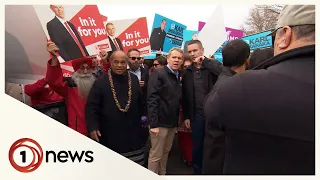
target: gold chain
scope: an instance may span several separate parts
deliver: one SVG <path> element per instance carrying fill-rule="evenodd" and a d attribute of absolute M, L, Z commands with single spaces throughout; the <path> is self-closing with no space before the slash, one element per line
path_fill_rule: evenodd
<path fill-rule="evenodd" d="M 114 87 L 113 80 L 111 73 L 111 69 L 110 68 L 108 72 L 109 80 L 110 84 L 113 95 L 113 98 L 116 104 L 116 105 L 121 112 L 127 112 L 130 106 L 131 102 L 132 92 L 131 85 L 132 85 L 130 73 L 128 71 L 128 83 L 129 87 L 128 94 L 128 100 L 125 108 L 123 109 L 120 104 L 117 98 L 116 92 Z"/>

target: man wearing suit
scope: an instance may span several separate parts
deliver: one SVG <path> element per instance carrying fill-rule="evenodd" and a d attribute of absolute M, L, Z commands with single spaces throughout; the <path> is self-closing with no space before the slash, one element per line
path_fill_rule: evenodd
<path fill-rule="evenodd" d="M 146 106 L 147 96 L 147 88 L 149 77 L 149 69 L 141 65 L 141 61 L 142 59 L 141 54 L 139 50 L 134 48 L 132 48 L 128 50 L 127 55 L 129 59 L 128 60 L 128 64 L 127 68 L 130 73 L 135 74 L 138 78 L 139 82 L 143 95 L 142 94 L 143 100 L 143 104 L 144 106 L 143 108 L 146 112 L 147 108 Z M 147 127 L 145 127 L 142 131 L 142 136 L 145 147 L 146 152 L 145 153 L 145 167 L 147 167 L 149 147 L 150 147 L 150 143 L 151 142 L 147 141 L 149 136 L 149 131 Z M 147 122 L 142 120 L 143 124 Z"/>
<path fill-rule="evenodd" d="M 129 59 L 127 68 L 130 72 L 134 74 L 138 77 L 140 85 L 141 88 L 145 98 L 146 98 L 147 88 L 148 81 L 149 79 L 149 72 L 148 68 L 142 66 L 141 63 L 141 59 L 142 59 L 140 51 L 137 49 L 133 48 L 128 50 L 127 55 Z"/>
<path fill-rule="evenodd" d="M 51 40 L 52 41 L 58 46 L 59 50 L 58 52 L 61 57 L 66 61 L 67 61 L 87 56 L 89 56 L 89 55 L 82 40 L 75 27 L 72 23 L 65 20 L 64 9 L 64 7 L 59 5 L 50 5 L 50 9 L 54 12 L 56 16 L 50 21 L 47 24 L 47 30 Z"/>
<path fill-rule="evenodd" d="M 106 24 L 106 28 L 108 35 L 108 39 L 109 39 L 112 50 L 113 51 L 122 50 L 123 52 L 123 47 L 119 38 L 117 37 L 115 37 L 115 28 L 113 24 L 114 23 L 108 23 Z"/>
<path fill-rule="evenodd" d="M 151 50 L 162 51 L 163 51 L 163 45 L 165 40 L 166 34 L 166 32 L 164 30 L 166 26 L 166 21 L 164 18 L 161 23 L 160 27 L 156 28 L 154 28 L 151 34 L 150 38 Z"/>

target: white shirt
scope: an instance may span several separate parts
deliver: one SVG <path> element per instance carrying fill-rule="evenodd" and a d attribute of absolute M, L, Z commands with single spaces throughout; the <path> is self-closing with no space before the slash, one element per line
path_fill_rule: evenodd
<path fill-rule="evenodd" d="M 68 29 L 65 24 L 66 20 L 65 20 L 61 18 L 56 16 L 57 19 L 59 20 L 69 33 L 70 33 Z M 72 32 L 70 32 L 74 34 L 72 35 L 76 35 L 74 33 L 70 26 L 69 25 L 68 23 L 68 27 L 69 26 Z M 77 36 L 75 36 L 75 37 L 76 37 Z"/>
<path fill-rule="evenodd" d="M 129 71 L 130 72 L 138 77 L 139 81 L 141 81 L 141 68 L 140 67 L 135 71 L 131 70 L 128 64 L 127 67 L 127 68 Z"/>
<path fill-rule="evenodd" d="M 116 47 L 118 44 L 119 48 L 120 47 L 117 41 L 115 36 L 110 36 L 109 34 L 110 39 L 111 37 L 112 42 Z M 117 45 L 116 44 L 114 43 L 117 43 Z"/>
<path fill-rule="evenodd" d="M 117 39 L 116 38 L 116 37 L 109 35 L 109 37 L 113 40 Z"/>

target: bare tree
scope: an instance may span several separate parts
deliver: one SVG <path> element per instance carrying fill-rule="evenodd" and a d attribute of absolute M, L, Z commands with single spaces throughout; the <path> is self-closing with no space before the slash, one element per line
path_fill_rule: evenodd
<path fill-rule="evenodd" d="M 246 21 L 241 27 L 241 28 L 245 33 L 247 35 L 253 34 L 272 29 L 276 26 L 276 23 L 279 15 L 284 6 L 285 5 L 281 5 L 275 4 L 277 5 L 255 5 L 255 7 L 251 9 L 249 16 Z"/>

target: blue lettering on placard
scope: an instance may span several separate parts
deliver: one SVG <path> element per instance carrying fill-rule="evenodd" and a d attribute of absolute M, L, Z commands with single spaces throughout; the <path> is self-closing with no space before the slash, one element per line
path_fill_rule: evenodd
<path fill-rule="evenodd" d="M 243 40 L 247 42 L 249 44 L 250 48 L 250 50 L 255 50 L 253 49 L 261 48 L 272 47 L 272 36 L 266 36 L 272 32 L 270 31 L 266 31 L 268 32 L 265 32 L 249 36 L 243 38 Z"/>
<path fill-rule="evenodd" d="M 260 48 L 264 48 L 271 47 L 273 46 L 272 41 L 272 36 L 266 36 L 271 33 L 271 31 L 267 31 L 265 32 L 261 32 L 263 33 L 256 34 L 249 36 L 243 37 L 242 40 L 244 40 L 250 46 L 250 50 L 254 50 Z M 222 48 L 226 45 L 227 41 L 225 41 L 221 47 L 214 53 L 215 58 L 220 61 L 220 58 L 222 61 Z"/>
<path fill-rule="evenodd" d="M 171 39 L 171 43 L 175 45 L 180 46 L 182 45 L 182 41 L 173 39 Z"/>

